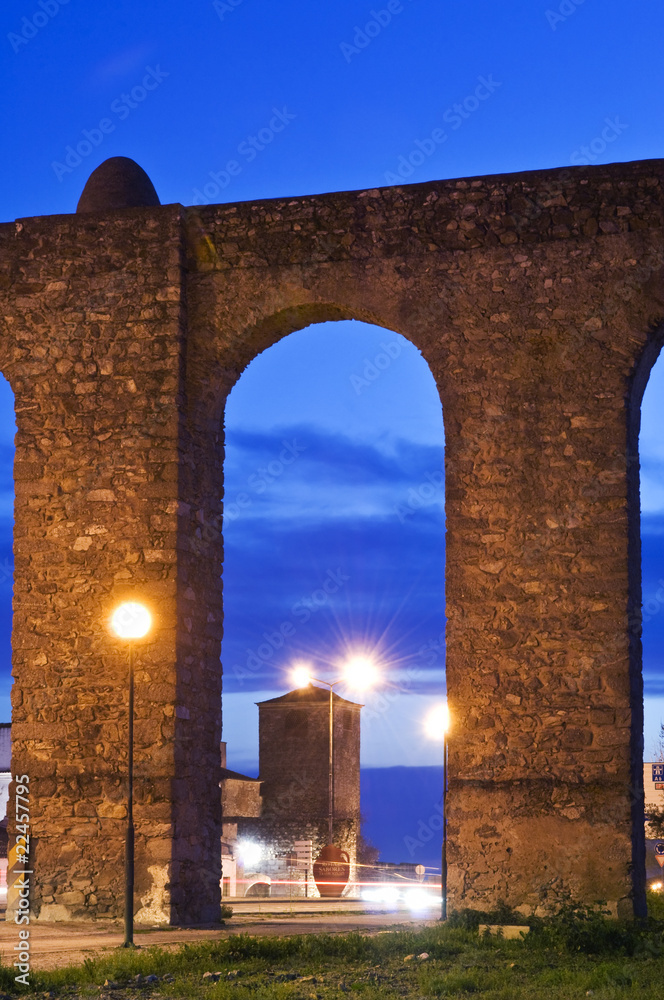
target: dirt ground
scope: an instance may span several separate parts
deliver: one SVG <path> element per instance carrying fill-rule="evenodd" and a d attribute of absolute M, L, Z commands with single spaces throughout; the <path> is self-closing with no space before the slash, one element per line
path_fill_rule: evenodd
<path fill-rule="evenodd" d="M 289 935 L 319 933 L 347 933 L 356 929 L 369 934 L 399 926 L 413 928 L 436 924 L 435 920 L 413 920 L 408 913 L 322 912 L 317 914 L 251 913 L 234 916 L 222 927 L 196 928 L 169 928 L 137 931 L 134 942 L 143 949 L 153 946 L 174 947 L 187 943 L 223 938 L 232 934 L 247 933 L 254 935 Z M 109 952 L 119 947 L 124 939 L 120 924 L 105 926 L 71 924 L 30 924 L 31 968 L 36 969 L 51 969 L 71 964 L 80 964 L 87 958 Z M 0 956 L 3 964 L 10 965 L 14 962 L 14 947 L 18 941 L 18 928 L 12 923 L 0 922 Z"/>

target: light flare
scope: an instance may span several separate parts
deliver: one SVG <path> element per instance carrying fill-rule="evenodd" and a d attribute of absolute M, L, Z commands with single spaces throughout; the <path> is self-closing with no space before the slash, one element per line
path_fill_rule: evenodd
<path fill-rule="evenodd" d="M 111 617 L 111 629 L 119 638 L 131 640 L 143 638 L 151 628 L 152 622 L 152 617 L 149 611 L 143 604 L 133 601 L 123 603 L 116 608 Z"/>
<path fill-rule="evenodd" d="M 427 716 L 424 724 L 426 733 L 429 738 L 436 740 L 443 740 L 445 735 L 450 727 L 450 716 L 448 707 L 446 702 L 434 707 Z"/>
<path fill-rule="evenodd" d="M 344 671 L 346 681 L 355 688 L 361 690 L 366 690 L 376 684 L 378 677 L 378 672 L 375 663 L 370 657 L 364 656 L 355 656 L 347 662 Z"/>
<path fill-rule="evenodd" d="M 303 688 L 308 686 L 311 682 L 311 675 L 307 666 L 303 664 L 299 664 L 294 667 L 292 671 L 292 680 L 296 688 Z"/>
<path fill-rule="evenodd" d="M 244 841 L 237 846 L 245 869 L 252 870 L 257 867 L 263 856 L 263 850 L 260 844 L 252 841 Z"/>

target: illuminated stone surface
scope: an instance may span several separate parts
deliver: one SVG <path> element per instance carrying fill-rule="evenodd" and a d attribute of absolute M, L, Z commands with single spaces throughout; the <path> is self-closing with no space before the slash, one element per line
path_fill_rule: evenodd
<path fill-rule="evenodd" d="M 137 910 L 182 922 L 212 919 L 218 913 L 221 582 L 222 422 L 225 398 L 248 362 L 279 338 L 312 322 L 355 317 L 400 332 L 420 348 L 440 388 L 446 427 L 448 686 L 452 716 L 449 807 L 450 905 L 488 907 L 500 898 L 532 909 L 565 887 L 578 897 L 630 907 L 632 850 L 636 874 L 635 908 L 643 906 L 642 701 L 640 672 L 637 423 L 640 394 L 661 342 L 664 306 L 661 161 L 428 183 L 398 188 L 186 209 L 171 205 L 22 220 L 0 226 L 1 367 L 15 391 L 17 414 L 14 628 L 14 773 L 31 775 L 34 856 L 33 911 L 45 920 L 122 912 L 127 651 L 106 630 L 110 611 L 121 599 L 147 600 L 156 628 L 136 653 Z"/>

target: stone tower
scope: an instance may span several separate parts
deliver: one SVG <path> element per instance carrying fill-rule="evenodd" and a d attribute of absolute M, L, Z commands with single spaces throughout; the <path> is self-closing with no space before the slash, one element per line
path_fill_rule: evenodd
<path fill-rule="evenodd" d="M 295 840 L 312 838 L 314 858 L 328 840 L 329 691 L 310 685 L 275 698 L 259 703 L 259 771 L 262 784 L 263 810 L 261 823 L 263 836 L 283 843 L 284 850 L 290 850 Z M 335 694 L 333 700 L 334 740 L 334 843 L 348 852 L 354 865 L 360 817 L 360 717 L 361 705 L 344 699 Z"/>

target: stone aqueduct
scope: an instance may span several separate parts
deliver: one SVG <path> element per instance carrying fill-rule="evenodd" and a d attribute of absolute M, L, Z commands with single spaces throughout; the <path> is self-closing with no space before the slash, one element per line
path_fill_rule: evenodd
<path fill-rule="evenodd" d="M 218 917 L 220 810 L 218 789 L 221 712 L 221 515 L 224 400 L 247 363 L 281 337 L 313 322 L 354 317 L 402 333 L 422 351 L 440 390 L 446 431 L 448 697 L 456 723 L 450 749 L 450 905 L 486 906 L 500 898 L 533 909 L 565 888 L 584 900 L 603 898 L 623 912 L 644 912 L 638 430 L 641 394 L 662 340 L 664 313 L 663 160 L 456 180 L 377 190 L 204 207 L 161 206 L 143 171 L 118 157 L 94 171 L 76 214 L 25 219 L 0 226 L 0 363 L 16 399 L 13 772 L 30 776 L 33 846 L 32 907 L 39 919 L 81 919 L 122 913 L 127 654 L 108 635 L 108 614 L 119 600 L 138 595 L 150 603 L 158 621 L 152 640 L 140 651 L 136 696 L 137 918 L 197 923 Z"/>

